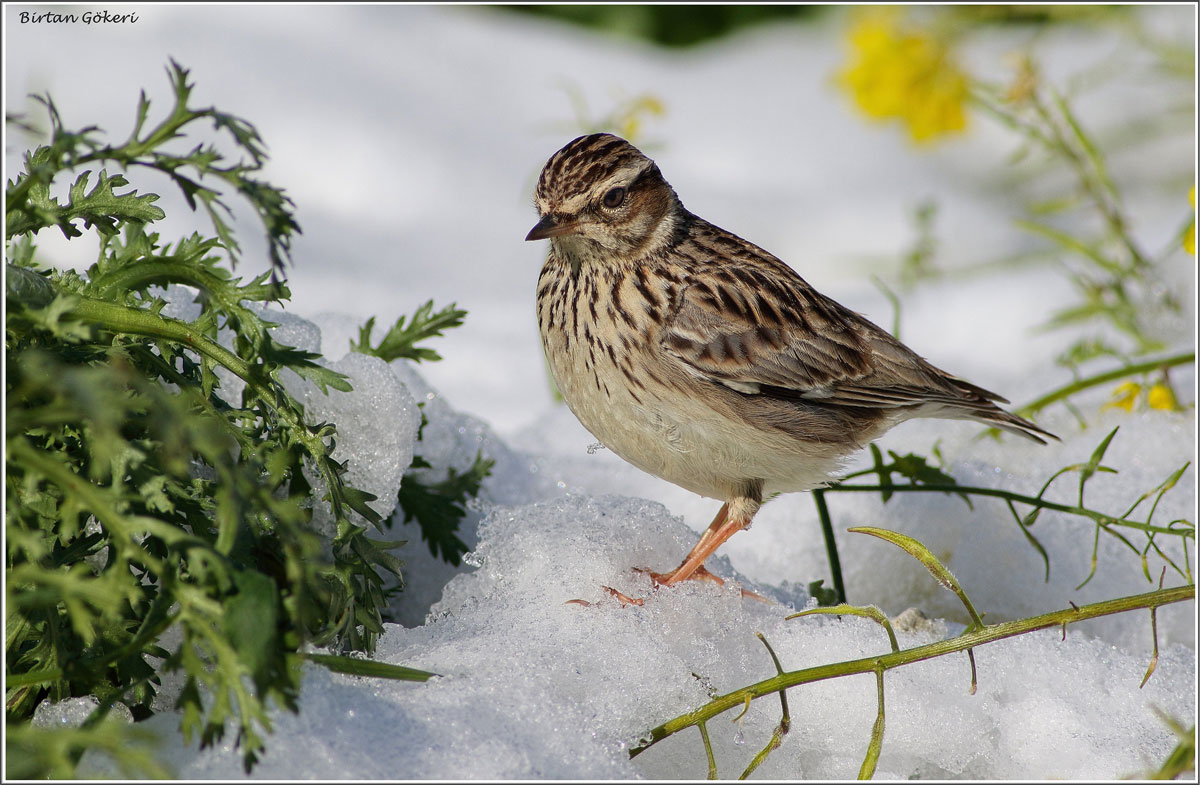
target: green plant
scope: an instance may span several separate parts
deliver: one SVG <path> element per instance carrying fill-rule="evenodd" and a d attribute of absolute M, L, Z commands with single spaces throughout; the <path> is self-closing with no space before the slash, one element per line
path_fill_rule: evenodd
<path fill-rule="evenodd" d="M 446 479 L 429 483 L 420 470 L 433 468 L 421 455 L 415 455 L 397 495 L 397 500 L 405 524 L 415 521 L 432 554 L 455 566 L 460 564 L 462 555 L 468 551 L 468 546 L 457 535 L 458 526 L 466 514 L 466 502 L 478 495 L 483 481 L 489 475 L 494 462 L 478 452 L 471 466 L 462 473 L 450 466 Z M 387 361 L 403 358 L 416 362 L 441 359 L 435 351 L 415 344 L 425 339 L 441 335 L 441 331 L 459 325 L 466 313 L 452 304 L 435 313 L 432 301 L 427 301 L 416 310 L 410 319 L 401 316 L 375 347 L 371 341 L 375 318 L 369 319 L 360 330 L 359 341 L 351 341 L 351 350 L 379 357 Z M 417 439 L 422 442 L 426 419 L 423 411 Z"/>
<path fill-rule="evenodd" d="M 813 494 L 826 540 L 836 595 L 821 600 L 840 604 L 816 607 L 795 615 L 831 614 L 865 616 L 884 626 L 892 651 L 879 655 L 787 672 L 767 645 L 778 675 L 724 695 L 648 731 L 631 757 L 688 727 L 697 727 L 706 749 L 710 779 L 719 775 L 706 724 L 714 716 L 778 692 L 782 710 L 781 721 L 741 774 L 746 778 L 780 744 L 792 723 L 786 698 L 788 688 L 827 679 L 872 672 L 876 678 L 878 710 L 858 776 L 871 778 L 883 746 L 886 715 L 883 686 L 886 672 L 921 660 L 966 652 L 971 662 L 971 694 L 978 683 L 972 648 L 1008 637 L 1057 626 L 1099 616 L 1136 610 L 1149 610 L 1153 648 L 1142 685 L 1154 674 L 1158 658 L 1157 607 L 1196 599 L 1192 556 L 1195 545 L 1195 522 L 1187 520 L 1155 521 L 1161 500 L 1183 479 L 1191 463 L 1185 463 L 1137 498 L 1121 514 L 1097 510 L 1085 501 L 1085 490 L 1102 475 L 1117 472 L 1103 460 L 1117 432 L 1115 428 L 1101 439 L 1087 460 L 1053 471 L 1036 494 L 958 484 L 946 466 L 934 466 L 924 455 L 890 453 L 888 459 L 872 445 L 874 465 Z M 957 580 L 922 543 L 904 534 L 865 526 L 849 530 L 886 539 L 919 560 L 941 584 L 958 595 L 970 620 L 959 636 L 901 651 L 889 621 L 876 607 L 846 605 L 827 497 L 849 492 L 878 493 L 885 504 L 898 493 L 938 493 L 959 496 L 970 510 L 973 497 L 1002 498 L 1028 543 L 1044 560 L 1047 580 L 1052 564 L 1032 529 L 1044 511 L 1051 510 L 1085 520 L 1091 527 L 1091 569 L 1080 587 L 1096 576 L 1100 536 L 1112 537 L 1138 559 L 1149 584 L 1156 582 L 1149 560 L 1153 553 L 1163 564 L 1156 589 L 1143 594 L 1067 608 L 1047 614 L 987 625 Z M 1147 376 L 1155 379 L 1144 400 L 1153 408 L 1182 410 L 1167 375 L 1170 368 L 1195 364 L 1195 350 L 1182 345 L 1168 352 L 1171 331 L 1182 315 L 1163 271 L 1186 231 L 1170 238 L 1158 254 L 1148 254 L 1134 238 L 1119 185 L 1110 174 L 1100 145 L 1076 115 L 1068 97 L 1041 79 L 1030 57 L 1022 63 L 1016 82 L 1004 88 L 972 83 L 972 101 L 1017 133 L 1024 144 L 1019 154 L 1037 161 L 1039 171 L 1065 171 L 1072 177 L 1068 192 L 1029 208 L 1035 217 L 1018 222 L 1019 227 L 1051 242 L 1060 265 L 1083 299 L 1057 311 L 1045 327 L 1088 329 L 1059 359 L 1075 378 L 1016 410 L 1025 417 L 1058 403 L 1069 407 L 1084 427 L 1088 420 L 1069 400 L 1082 391 L 1124 380 L 1116 406 L 1131 409 Z M 920 92 L 912 89 L 901 106 L 885 100 L 884 89 L 906 84 L 895 79 L 896 66 L 857 75 L 855 84 L 880 108 L 912 119 L 936 108 L 916 106 Z M 1181 742 L 1151 776 L 1169 778 L 1195 770 L 1195 731 L 1164 717 Z M 921 224 L 917 247 L 905 259 L 901 276 L 914 281 L 933 272 L 925 263 L 936 243 Z M 913 51 L 879 34 L 859 40 L 876 58 L 869 64 L 884 65 Z M 1194 100 L 1192 68 L 1179 69 L 1177 53 L 1162 48 L 1161 73 L 1185 77 L 1189 106 Z M 1069 502 L 1049 498 L 1070 477 L 1078 477 L 1077 492 Z M 1081 364 L 1099 358 L 1119 360 L 1118 366 L 1083 374 Z M 1078 230 L 1079 219 L 1051 221 L 1073 210 L 1092 220 L 1089 229 Z M 1097 15 L 1097 21 L 1134 25 L 1130 14 Z M 976 11 L 946 10 L 950 22 L 963 25 Z M 1169 567 L 1185 582 L 1182 586 L 1162 587 Z"/>
<path fill-rule="evenodd" d="M 972 651 L 975 647 L 1042 629 L 1061 627 L 1065 636 L 1068 623 L 1139 609 L 1150 611 L 1152 620 L 1157 607 L 1195 599 L 1195 583 L 1082 606 L 1075 606 L 1029 618 L 986 625 L 956 579 L 921 543 L 896 532 L 861 526 L 850 531 L 876 536 L 897 545 L 921 562 L 942 585 L 956 593 L 972 620 L 957 637 L 907 649 L 900 649 L 889 621 L 876 607 L 843 605 L 800 612 L 788 618 L 796 618 L 817 613 L 864 616 L 878 622 L 887 634 L 891 649 L 889 653 L 786 672 L 767 645 L 778 675 L 712 699 L 709 703 L 651 729 L 640 743 L 629 749 L 631 758 L 684 729 L 698 727 L 709 759 L 709 779 L 717 779 L 717 766 L 706 728 L 707 721 L 738 706 L 747 710 L 751 701 L 778 692 L 782 705 L 782 721 L 740 776 L 745 779 L 781 742 L 791 723 L 786 697 L 787 689 L 819 681 L 867 673 L 876 674 L 878 710 L 858 778 L 871 779 L 883 744 L 886 718 L 883 685 L 886 672 L 928 659 L 966 652 L 971 660 L 970 694 L 976 691 L 977 675 Z M 1185 750 L 1172 757 L 1163 770 L 1177 771 L 1186 769 Z M 1153 659 L 1145 677 L 1154 671 Z"/>
<path fill-rule="evenodd" d="M 149 128 L 150 102 L 141 94 L 133 131 L 122 144 L 104 144 L 96 127 L 66 130 L 50 97 L 39 98 L 50 114 L 50 140 L 26 155 L 23 172 L 6 186 L 6 710 L 11 754 L 25 760 L 27 777 L 69 771 L 89 745 L 120 749 L 119 727 L 99 722 L 116 701 L 128 705 L 138 720 L 150 714 L 162 670 L 183 670 L 183 730 L 213 744 L 233 724 L 249 771 L 263 748 L 271 702 L 295 711 L 302 661 L 367 674 L 352 658 L 305 653 L 311 645 L 370 652 L 382 628 L 386 577 L 400 581 L 402 564 L 391 552 L 402 543 L 368 538 L 368 527 L 384 528 L 372 496 L 343 482 L 346 465 L 335 457 L 335 424 L 311 422 L 280 381 L 290 371 L 321 387 L 351 391 L 347 378 L 318 364 L 319 356 L 277 343 L 262 305 L 289 297 L 282 275 L 298 225 L 284 191 L 256 178 L 266 161 L 265 146 L 251 123 L 211 108 L 192 108 L 188 71 L 174 62 L 168 67 L 175 103 L 163 121 Z M 179 187 L 191 208 L 204 207 L 214 233 L 164 242 L 146 226 L 165 217 L 154 194 L 138 194 L 121 174 L 84 168 L 103 164 L 154 169 Z M 229 272 L 240 252 L 216 181 L 246 199 L 266 231 L 271 270 L 246 281 Z M 72 239 L 91 229 L 99 241 L 97 260 L 84 272 L 56 269 L 40 259 L 32 236 L 53 226 Z M 94 694 L 101 704 L 82 728 L 50 732 L 26 727 L 39 701 Z M 199 144 L 183 155 L 166 151 L 167 145 L 204 120 L 248 158 L 232 164 L 216 144 Z M 164 315 L 163 287 L 173 284 L 195 291 L 200 314 L 189 322 Z M 309 526 L 314 505 L 329 505 L 337 533 L 324 539 Z M 422 680 L 431 674 L 376 664 L 369 675 Z M 416 344 L 439 331 L 409 335 L 407 351 L 430 360 L 437 354 Z M 78 171 L 62 203 L 52 192 L 58 180 Z M 162 637 L 173 627 L 180 642 L 168 649 Z M 317 499 L 309 477 L 318 477 L 327 493 Z M 463 311 L 439 325 L 439 330 L 461 323 Z M 118 761 L 137 767 L 139 758 L 126 754 Z"/>
<path fill-rule="evenodd" d="M 1181 403 L 1170 381 L 1170 369 L 1195 364 L 1195 351 L 1182 345 L 1163 355 L 1183 315 L 1165 272 L 1180 239 L 1172 236 L 1157 254 L 1148 254 L 1134 237 L 1120 185 L 1110 173 L 1103 147 L 1072 109 L 1071 94 L 1113 78 L 1109 64 L 1074 77 L 1072 89 L 1061 90 L 1041 76 L 1033 55 L 1027 52 L 1018 63 L 1014 80 L 1000 86 L 965 75 L 969 89 L 955 95 L 1012 130 L 1020 144 L 1008 164 L 1032 164 L 1025 180 L 1068 175 L 1065 189 L 1056 179 L 1051 195 L 1029 188 L 1026 208 L 1031 217 L 1016 221 L 1018 227 L 1052 243 L 1053 258 L 1084 300 L 1057 310 L 1041 329 L 1087 329 L 1056 359 L 1074 377 L 1015 410 L 1027 418 L 1061 403 L 1085 427 L 1089 417 L 1072 402 L 1074 395 L 1120 381 L 1109 406 L 1131 410 L 1140 400 L 1151 408 L 1180 411 L 1195 404 Z M 915 22 L 897 10 L 872 11 L 859 17 L 848 33 L 857 50 L 869 50 L 846 86 L 857 90 L 856 97 L 908 116 L 938 112 L 935 97 L 921 97 L 930 85 L 917 77 L 901 79 L 894 73 L 907 59 L 965 39 L 980 25 L 1001 21 L 1042 24 L 1053 17 L 974 9 L 933 9 Z M 1153 54 L 1155 74 L 1189 89 L 1194 75 L 1179 63 L 1179 52 L 1140 27 L 1135 14 L 1106 12 L 1064 16 L 1078 23 L 1111 25 L 1125 32 L 1134 46 Z M 918 237 L 914 249 L 902 258 L 901 280 L 910 285 L 936 272 L 927 263 L 937 243 L 932 233 L 932 211 L 923 205 L 917 212 Z M 824 491 L 813 494 L 825 533 L 837 596 L 845 599 Z M 1144 570 L 1146 551 L 1157 548 L 1151 531 L 1146 548 L 1136 548 L 1108 525 L 1119 517 L 1099 516 L 1097 532 L 1117 536 L 1142 556 Z M 877 487 L 838 483 L 827 492 L 880 491 L 885 502 L 891 493 L 888 476 Z M 946 489 L 952 484 L 907 473 L 897 455 L 894 472 L 908 476 L 912 484 Z M 1023 520 L 1011 504 L 1029 498 L 1003 491 L 988 491 L 1006 498 L 1019 524 Z M 1117 366 L 1084 372 L 1083 366 L 1091 361 L 1117 359 Z M 1186 541 L 1194 536 L 1194 525 L 1170 527 Z M 1023 525 L 1031 544 L 1045 557 L 1044 550 Z M 925 458 L 911 454 L 904 459 L 925 464 Z M 896 296 L 880 284 L 897 309 Z M 883 463 L 876 452 L 876 472 Z M 1194 104 L 1190 91 L 1184 103 Z"/>

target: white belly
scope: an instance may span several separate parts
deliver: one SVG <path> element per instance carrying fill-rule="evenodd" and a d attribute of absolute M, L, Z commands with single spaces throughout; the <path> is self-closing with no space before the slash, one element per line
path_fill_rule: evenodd
<path fill-rule="evenodd" d="M 825 483 L 841 467 L 842 452 L 778 432 L 767 432 L 722 415 L 696 397 L 671 389 L 630 389 L 604 352 L 589 352 L 585 349 L 568 354 L 566 362 L 550 363 L 553 376 L 567 404 L 583 425 L 607 448 L 640 469 L 703 496 L 725 501 L 738 492 L 747 480 L 763 479 L 765 494 L 811 489 Z M 607 382 L 597 383 L 596 365 Z"/>

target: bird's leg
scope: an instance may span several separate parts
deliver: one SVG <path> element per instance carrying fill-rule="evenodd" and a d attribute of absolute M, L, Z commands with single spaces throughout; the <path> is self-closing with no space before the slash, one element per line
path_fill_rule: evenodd
<path fill-rule="evenodd" d="M 694 552 L 705 545 L 710 540 L 726 521 L 728 515 L 729 503 L 725 502 L 721 507 L 715 517 L 692 550 Z"/>
<path fill-rule="evenodd" d="M 704 568 L 703 562 L 734 534 L 748 526 L 761 505 L 762 481 L 747 481 L 732 499 L 723 504 L 714 519 L 684 560 L 676 569 L 668 573 L 657 573 L 642 569 L 636 571 L 648 573 L 656 586 L 669 586 L 687 580 L 705 579 L 723 585 L 724 581 Z M 643 605 L 643 599 L 629 596 L 608 586 L 603 586 L 604 590 L 620 601 L 622 605 Z M 743 596 L 768 603 L 765 598 L 753 592 L 743 589 Z M 591 604 L 581 600 L 572 600 L 567 602 L 585 605 Z"/>
<path fill-rule="evenodd" d="M 720 579 L 710 573 L 703 567 L 703 563 L 731 536 L 749 525 L 761 504 L 761 483 L 753 483 L 744 493 L 724 504 L 713 521 L 681 564 L 674 570 L 668 573 L 649 573 L 656 584 L 669 586 L 690 579 L 707 579 L 722 583 Z"/>

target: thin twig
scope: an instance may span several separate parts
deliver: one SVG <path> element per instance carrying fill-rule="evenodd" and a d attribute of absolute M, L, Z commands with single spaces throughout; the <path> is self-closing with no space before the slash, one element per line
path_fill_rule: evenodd
<path fill-rule="evenodd" d="M 1147 609 L 1195 599 L 1195 584 L 1188 584 L 1133 596 L 1118 598 L 1017 620 L 999 623 L 949 639 L 888 654 L 823 665 L 785 673 L 718 697 L 697 709 L 675 718 L 651 730 L 647 735 L 648 740 L 630 749 L 630 757 L 634 757 L 667 737 L 750 701 L 798 685 L 874 671 L 880 666 L 886 670 L 956 652 L 960 652 L 993 642 L 1043 629 L 1137 609 Z"/>

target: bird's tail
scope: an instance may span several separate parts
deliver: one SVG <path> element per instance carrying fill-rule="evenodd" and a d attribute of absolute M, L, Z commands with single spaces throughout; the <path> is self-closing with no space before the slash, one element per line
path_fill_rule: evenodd
<path fill-rule="evenodd" d="M 1059 437 L 1028 420 L 994 406 L 988 409 L 970 413 L 971 418 L 1022 436 L 1042 444 L 1046 444 L 1046 438 L 1060 441 Z"/>
<path fill-rule="evenodd" d="M 999 395 L 955 377 L 947 378 L 959 391 L 962 396 L 952 402 L 941 400 L 938 412 L 924 415 L 947 418 L 972 419 L 1022 436 L 1045 445 L 1048 439 L 1060 441 L 1059 437 L 1028 420 L 1000 408 L 997 403 L 1008 403 L 1007 399 Z"/>

